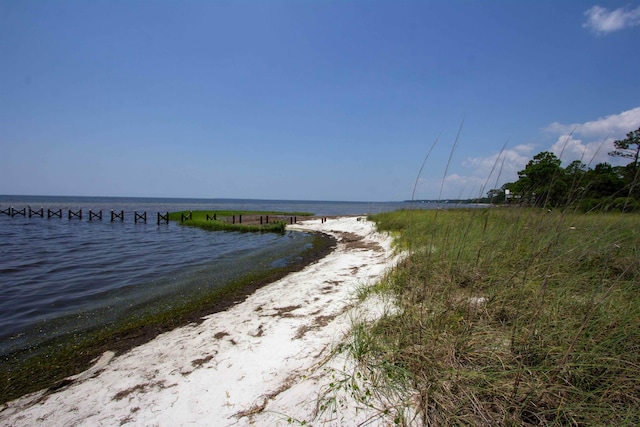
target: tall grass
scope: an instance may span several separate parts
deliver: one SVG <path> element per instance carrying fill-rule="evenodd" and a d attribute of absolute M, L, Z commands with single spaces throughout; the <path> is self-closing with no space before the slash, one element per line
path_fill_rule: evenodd
<path fill-rule="evenodd" d="M 633 214 L 582 214 L 518 208 L 432 211 L 401 211 L 371 216 L 380 230 L 394 232 L 397 246 L 408 255 L 375 289 L 392 296 L 398 308 L 374 323 L 356 325 L 353 343 L 366 337 L 366 350 L 355 354 L 361 370 L 374 378 L 397 378 L 387 383 L 397 397 L 398 375 L 391 376 L 379 370 L 402 372 L 405 399 L 398 403 L 404 408 L 386 408 L 405 415 L 407 402 L 411 402 L 413 417 L 394 416 L 396 424 L 429 425 L 640 425 L 640 216 Z"/>

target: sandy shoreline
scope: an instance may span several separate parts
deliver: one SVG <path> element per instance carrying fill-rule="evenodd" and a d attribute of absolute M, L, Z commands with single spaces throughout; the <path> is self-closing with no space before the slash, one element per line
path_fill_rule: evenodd
<path fill-rule="evenodd" d="M 207 316 L 201 324 L 182 327 L 161 335 L 152 341 L 116 357 L 108 353 L 90 370 L 82 374 L 69 385 L 53 393 L 35 393 L 8 403 L 0 410 L 0 426 L 25 426 L 42 425 L 69 426 L 156 425 L 160 426 L 199 425 L 205 426 L 290 425 L 289 418 L 317 425 L 356 425 L 372 416 L 365 411 L 345 412 L 347 418 L 333 421 L 324 414 L 317 415 L 317 397 L 328 381 L 320 365 L 349 329 L 354 311 L 354 290 L 359 286 L 375 282 L 394 263 L 390 237 L 376 232 L 373 223 L 353 216 L 323 221 L 319 219 L 307 220 L 288 228 L 322 231 L 335 236 L 339 242 L 334 252 L 315 263 L 258 290 L 243 302 L 225 311 Z"/>

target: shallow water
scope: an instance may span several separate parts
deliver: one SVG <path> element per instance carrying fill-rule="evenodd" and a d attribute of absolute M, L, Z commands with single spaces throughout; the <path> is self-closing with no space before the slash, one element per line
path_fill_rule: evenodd
<path fill-rule="evenodd" d="M 284 266 L 296 259 L 296 255 L 311 245 L 312 235 L 300 232 L 259 233 L 212 232 L 173 223 L 157 225 L 157 213 L 182 210 L 225 209 L 293 211 L 304 211 L 322 215 L 352 215 L 381 212 L 400 208 L 402 204 L 233 200 L 100 198 L 0 196 L 0 209 L 44 208 L 44 218 L 0 214 L 0 356 L 64 335 L 76 334 L 127 316 L 137 316 L 152 310 L 161 311 L 181 302 L 197 297 L 249 272 Z M 110 210 L 124 211 L 125 221 L 110 221 Z M 134 211 L 147 213 L 148 223 L 134 223 Z M 47 209 L 63 209 L 62 218 L 47 218 Z M 89 220 L 89 210 L 103 212 L 103 220 Z M 68 209 L 74 211 L 83 210 L 83 218 L 68 218 Z"/>

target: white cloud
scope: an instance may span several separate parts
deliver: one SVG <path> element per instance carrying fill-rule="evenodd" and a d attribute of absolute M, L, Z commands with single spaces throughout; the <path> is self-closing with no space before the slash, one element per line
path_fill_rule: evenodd
<path fill-rule="evenodd" d="M 598 34 L 606 34 L 617 31 L 640 24 L 640 6 L 634 9 L 620 8 L 610 11 L 607 9 L 596 5 L 584 12 L 587 19 L 583 26 Z"/>
<path fill-rule="evenodd" d="M 600 138 L 613 137 L 615 138 L 624 137 L 627 133 L 640 127 L 640 106 L 618 114 L 614 114 L 592 121 L 582 123 L 564 124 L 554 122 L 545 129 L 550 132 L 566 135 L 573 133 L 573 135 L 581 135 L 587 138 Z"/>
<path fill-rule="evenodd" d="M 548 126 L 546 130 L 560 135 L 549 150 L 562 159 L 565 164 L 569 163 L 574 160 L 580 160 L 592 167 L 599 163 L 607 162 L 615 165 L 627 163 L 622 159 L 612 157 L 607 154 L 614 149 L 613 141 L 624 138 L 627 133 L 640 128 L 640 107 L 583 123 L 563 124 L 556 122 Z"/>
<path fill-rule="evenodd" d="M 614 163 L 614 159 L 607 154 L 613 149 L 613 138 L 607 138 L 603 140 L 584 143 L 580 139 L 575 139 L 570 135 L 561 135 L 558 139 L 551 147 L 549 151 L 553 153 L 557 156 L 562 159 L 564 164 L 568 164 L 575 160 L 579 160 L 588 166 L 593 167 L 597 164 L 606 162 L 612 164 Z"/>

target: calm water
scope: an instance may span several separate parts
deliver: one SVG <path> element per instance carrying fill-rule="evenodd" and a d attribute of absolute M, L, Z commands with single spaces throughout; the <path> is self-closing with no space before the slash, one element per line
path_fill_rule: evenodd
<path fill-rule="evenodd" d="M 186 210 L 220 210 L 227 209 L 311 212 L 318 215 L 356 215 L 388 211 L 405 207 L 404 203 L 371 203 L 181 199 L 0 196 L 0 211 L 12 206 L 19 210 L 30 205 L 34 210 L 44 206 L 45 218 L 0 215 L 0 356 L 62 335 L 79 333 L 122 317 L 168 308 L 173 304 L 207 292 L 250 271 L 285 265 L 311 244 L 312 237 L 309 233 L 287 232 L 283 234 L 215 232 L 180 226 L 175 223 L 156 225 L 156 213 Z M 110 210 L 125 212 L 125 221 L 110 222 Z M 147 212 L 148 223 L 134 223 L 133 212 Z M 46 218 L 47 209 L 63 209 L 62 218 Z M 68 209 L 84 211 L 82 219 L 68 219 Z M 103 212 L 103 220 L 89 221 L 89 210 Z"/>

